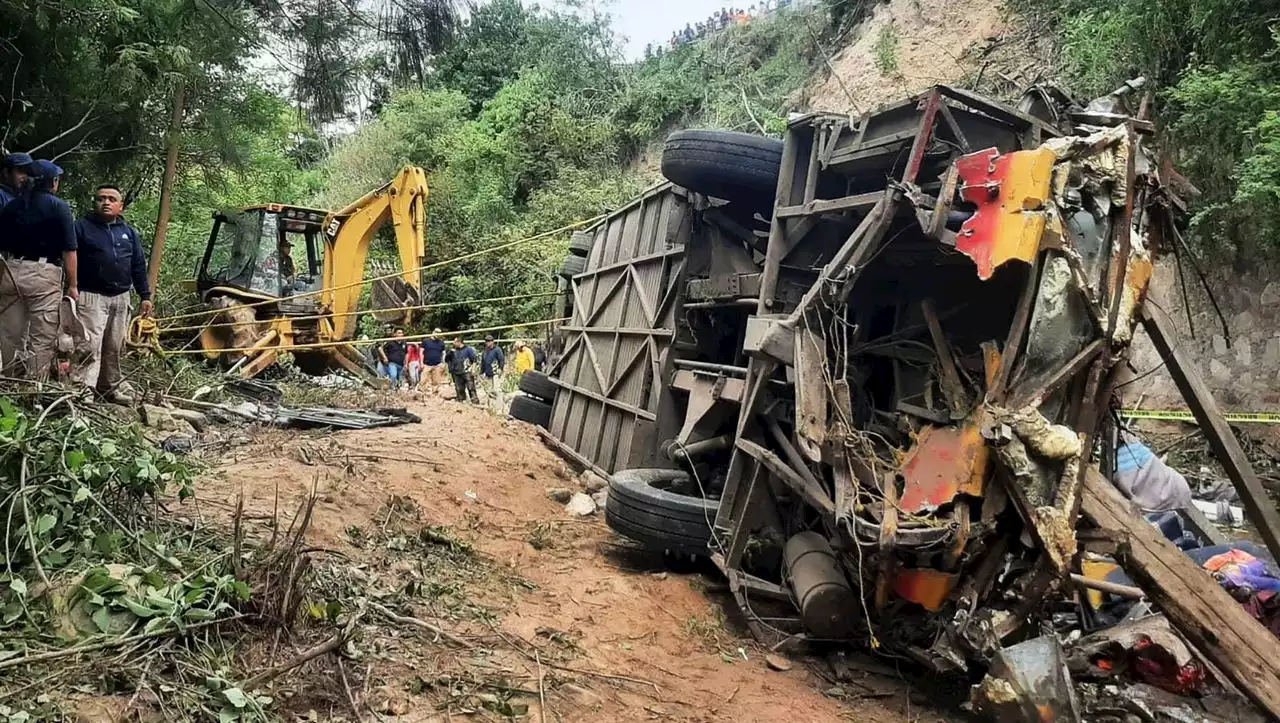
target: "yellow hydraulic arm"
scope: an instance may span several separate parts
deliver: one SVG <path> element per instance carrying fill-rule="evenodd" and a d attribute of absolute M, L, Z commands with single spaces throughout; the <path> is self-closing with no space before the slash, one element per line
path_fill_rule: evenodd
<path fill-rule="evenodd" d="M 325 220 L 324 231 L 326 250 L 323 262 L 324 291 L 320 299 L 335 315 L 322 326 L 322 334 L 332 340 L 347 340 L 353 338 L 356 327 L 356 316 L 352 314 L 362 293 L 366 259 L 373 236 L 388 220 L 392 222 L 405 282 L 417 291 L 420 286 L 420 271 L 425 253 L 426 207 L 428 189 L 423 168 L 408 165 L 389 183 L 368 193 L 342 209 L 329 213 Z"/>

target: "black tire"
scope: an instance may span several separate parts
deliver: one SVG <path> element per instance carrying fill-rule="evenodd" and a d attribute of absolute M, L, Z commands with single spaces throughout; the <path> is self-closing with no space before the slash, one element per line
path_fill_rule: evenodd
<path fill-rule="evenodd" d="M 672 491 L 672 487 L 687 488 L 690 483 L 690 476 L 683 471 L 662 469 L 632 469 L 616 472 L 611 477 L 605 512 L 606 523 L 616 532 L 655 550 L 706 556 L 710 554 L 711 527 L 719 502 Z"/>
<path fill-rule="evenodd" d="M 585 271 L 586 263 L 586 259 L 580 256 L 569 255 L 565 261 L 559 272 L 560 276 L 569 279 Z"/>
<path fill-rule="evenodd" d="M 549 403 L 526 396 L 516 396 L 512 401 L 508 412 L 510 416 L 518 420 L 527 422 L 545 428 L 549 428 L 551 418 L 552 408 Z"/>
<path fill-rule="evenodd" d="M 594 235 L 588 232 L 579 231 L 572 234 L 569 246 L 570 253 L 575 256 L 586 257 L 589 253 L 593 245 L 594 239 Z"/>
<path fill-rule="evenodd" d="M 521 376 L 518 387 L 520 391 L 537 398 L 548 403 L 553 403 L 559 387 L 546 374 L 536 371 L 527 371 Z"/>
<path fill-rule="evenodd" d="M 761 202 L 773 198 L 777 186 L 783 145 L 782 141 L 744 133 L 703 130 L 685 130 L 672 133 L 665 142 L 661 165 L 662 175 L 674 183 L 696 192 L 731 201 Z"/>

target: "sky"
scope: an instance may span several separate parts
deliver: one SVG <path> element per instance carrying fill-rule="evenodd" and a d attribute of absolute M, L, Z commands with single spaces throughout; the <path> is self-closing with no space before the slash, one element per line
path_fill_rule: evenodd
<path fill-rule="evenodd" d="M 735 4 L 722 0 L 614 0 L 601 8 L 613 16 L 615 32 L 625 37 L 625 51 L 628 59 L 642 58 L 645 45 L 650 42 L 664 42 L 668 40 L 672 32 L 689 24 L 706 20 L 712 13 L 732 4 L 748 8 L 755 0 L 736 0 Z"/>

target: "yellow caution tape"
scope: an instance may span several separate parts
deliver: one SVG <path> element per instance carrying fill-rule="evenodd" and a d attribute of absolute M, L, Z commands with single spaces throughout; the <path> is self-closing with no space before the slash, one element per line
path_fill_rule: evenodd
<path fill-rule="evenodd" d="M 1121 409 L 1120 416 L 1131 419 L 1148 419 L 1196 422 L 1195 415 L 1189 411 L 1130 409 Z M 1280 413 L 1266 413 L 1262 412 L 1242 413 L 1235 413 L 1229 412 L 1222 415 L 1229 422 L 1244 423 L 1280 424 Z"/>

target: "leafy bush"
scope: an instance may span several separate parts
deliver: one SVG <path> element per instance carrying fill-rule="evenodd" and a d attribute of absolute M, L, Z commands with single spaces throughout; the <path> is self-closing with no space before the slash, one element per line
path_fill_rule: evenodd
<path fill-rule="evenodd" d="M 1130 77 L 1146 75 L 1157 93 L 1157 118 L 1165 134 L 1160 140 L 1185 174 L 1203 191 L 1193 222 L 1195 241 L 1205 248 L 1234 251 L 1236 267 L 1248 267 L 1259 253 L 1274 254 L 1280 250 L 1280 140 L 1276 117 L 1280 112 L 1280 18 L 1270 0 L 1068 0 L 1061 2 L 1018 0 L 1014 3 L 1021 11 L 1048 17 L 1059 30 L 1063 70 L 1072 89 L 1086 98 L 1108 92 Z"/>

